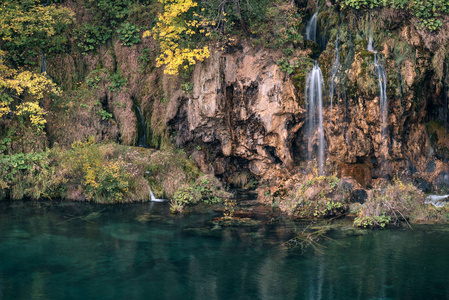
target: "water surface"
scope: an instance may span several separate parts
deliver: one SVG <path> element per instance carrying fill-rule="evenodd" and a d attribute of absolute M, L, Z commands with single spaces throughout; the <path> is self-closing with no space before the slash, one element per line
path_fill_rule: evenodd
<path fill-rule="evenodd" d="M 449 226 L 414 226 L 414 230 L 397 229 L 393 230 L 368 231 L 361 236 L 352 231 L 343 230 L 331 232 L 332 241 L 324 242 L 322 252 L 294 250 L 280 246 L 290 235 L 296 224 L 287 221 L 256 224 L 252 226 L 231 227 L 209 226 L 209 231 L 201 229 L 215 214 L 192 215 L 184 217 L 169 217 L 165 204 L 157 203 L 153 211 L 148 214 L 149 204 L 114 206 L 100 206 L 75 203 L 2 202 L 0 206 L 0 299 L 445 299 L 449 298 Z"/>

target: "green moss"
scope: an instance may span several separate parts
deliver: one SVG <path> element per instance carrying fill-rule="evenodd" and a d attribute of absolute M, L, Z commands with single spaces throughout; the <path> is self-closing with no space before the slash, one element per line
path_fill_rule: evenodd
<path fill-rule="evenodd" d="M 425 124 L 428 131 L 432 146 L 436 151 L 439 155 L 441 155 L 445 157 L 449 157 L 449 134 L 447 130 L 444 125 L 439 122 L 435 121 L 431 121 Z"/>
<path fill-rule="evenodd" d="M 303 94 L 305 89 L 306 81 L 306 74 L 297 74 L 292 77 L 292 81 L 295 87 L 298 89 L 299 93 L 299 94 Z"/>
<path fill-rule="evenodd" d="M 365 50 L 361 50 L 363 51 L 360 51 L 360 55 L 364 60 L 367 59 L 374 60 L 374 56 L 375 54 L 373 52 Z"/>

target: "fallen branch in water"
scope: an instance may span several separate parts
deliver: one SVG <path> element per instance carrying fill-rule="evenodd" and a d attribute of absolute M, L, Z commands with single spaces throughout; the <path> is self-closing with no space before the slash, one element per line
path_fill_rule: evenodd
<path fill-rule="evenodd" d="M 95 212 L 89 213 L 88 215 L 82 216 L 77 216 L 75 217 L 68 215 L 65 217 L 71 217 L 71 218 L 58 223 L 59 224 L 57 225 L 62 224 L 78 219 L 80 219 L 86 222 L 91 223 L 95 223 L 87 219 L 88 218 L 96 215 L 99 214 L 105 210 L 107 209 L 102 209 L 102 210 Z"/>
<path fill-rule="evenodd" d="M 322 239 L 333 240 L 326 235 L 327 231 L 328 233 L 328 228 L 323 228 L 310 232 L 306 232 L 312 224 L 309 224 L 302 232 L 285 242 L 280 245 L 287 248 L 293 248 L 300 247 L 303 253 L 308 247 L 312 247 L 316 252 L 323 253 L 322 248 L 327 248 L 318 242 Z"/>

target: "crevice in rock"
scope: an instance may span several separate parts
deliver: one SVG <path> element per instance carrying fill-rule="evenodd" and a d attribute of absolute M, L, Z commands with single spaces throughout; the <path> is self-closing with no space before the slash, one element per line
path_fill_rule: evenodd
<path fill-rule="evenodd" d="M 277 156 L 276 149 L 275 147 L 269 146 L 265 146 L 264 149 L 265 152 L 269 158 L 271 162 L 277 164 L 281 164 L 283 163 L 281 159 Z"/>

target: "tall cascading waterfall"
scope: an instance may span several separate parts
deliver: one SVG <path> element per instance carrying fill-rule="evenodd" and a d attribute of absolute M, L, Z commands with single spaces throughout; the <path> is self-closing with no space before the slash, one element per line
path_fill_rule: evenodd
<path fill-rule="evenodd" d="M 325 149 L 324 140 L 323 115 L 323 89 L 324 83 L 321 70 L 317 62 L 315 60 L 313 69 L 308 73 L 306 84 L 306 97 L 308 102 L 307 111 L 307 134 L 309 159 L 312 159 L 313 147 L 313 142 L 315 135 L 318 135 L 318 153 L 316 153 L 318 167 L 320 176 L 324 173 L 324 153 Z"/>
<path fill-rule="evenodd" d="M 381 123 L 381 136 L 383 143 L 381 151 L 382 151 L 385 159 L 387 158 L 388 154 L 388 146 L 387 127 L 388 105 L 386 89 L 387 79 L 385 68 L 380 59 L 379 58 L 378 52 L 374 49 L 373 44 L 371 28 L 371 17 L 370 15 L 369 24 L 369 36 L 367 50 L 374 53 L 374 66 L 376 70 L 378 79 L 379 89 L 379 98 L 380 100 L 379 107 Z"/>
<path fill-rule="evenodd" d="M 449 99 L 449 57 L 444 63 L 444 73 L 443 84 L 444 110 L 443 109 L 444 115 L 444 124 L 447 129 L 448 125 L 448 121 Z"/>
<path fill-rule="evenodd" d="M 385 69 L 381 62 L 379 61 L 377 52 L 375 52 L 374 55 L 374 65 L 377 72 L 378 78 L 379 87 L 380 109 L 380 113 L 382 124 L 382 137 L 385 141 L 386 133 L 387 121 L 388 107 L 386 89 L 386 83 L 387 81 Z"/>
<path fill-rule="evenodd" d="M 338 46 L 339 42 L 339 36 L 338 33 L 336 38 L 335 45 L 335 58 L 334 62 L 332 66 L 332 75 L 330 81 L 329 89 L 330 105 L 330 111 L 332 115 L 333 103 L 333 98 L 335 86 L 335 80 L 337 75 L 340 68 L 340 59 Z"/>
<path fill-rule="evenodd" d="M 146 141 L 147 141 L 146 127 L 145 126 L 144 118 L 140 109 L 137 105 L 135 105 L 137 116 L 140 122 L 141 128 L 138 132 L 139 135 L 138 138 L 139 147 L 143 147 L 147 148 L 148 146 Z"/>
<path fill-rule="evenodd" d="M 318 10 L 318 1 L 317 4 L 317 9 L 315 13 L 312 17 L 307 23 L 306 28 L 306 39 L 309 40 L 316 42 L 317 42 L 317 28 Z"/>
<path fill-rule="evenodd" d="M 371 25 L 371 15 L 369 15 L 369 35 L 368 39 L 367 50 L 371 52 L 375 52 L 373 44 L 372 32 Z"/>
<path fill-rule="evenodd" d="M 45 73 L 47 72 L 46 65 L 45 52 L 42 48 L 42 60 L 41 73 Z"/>

